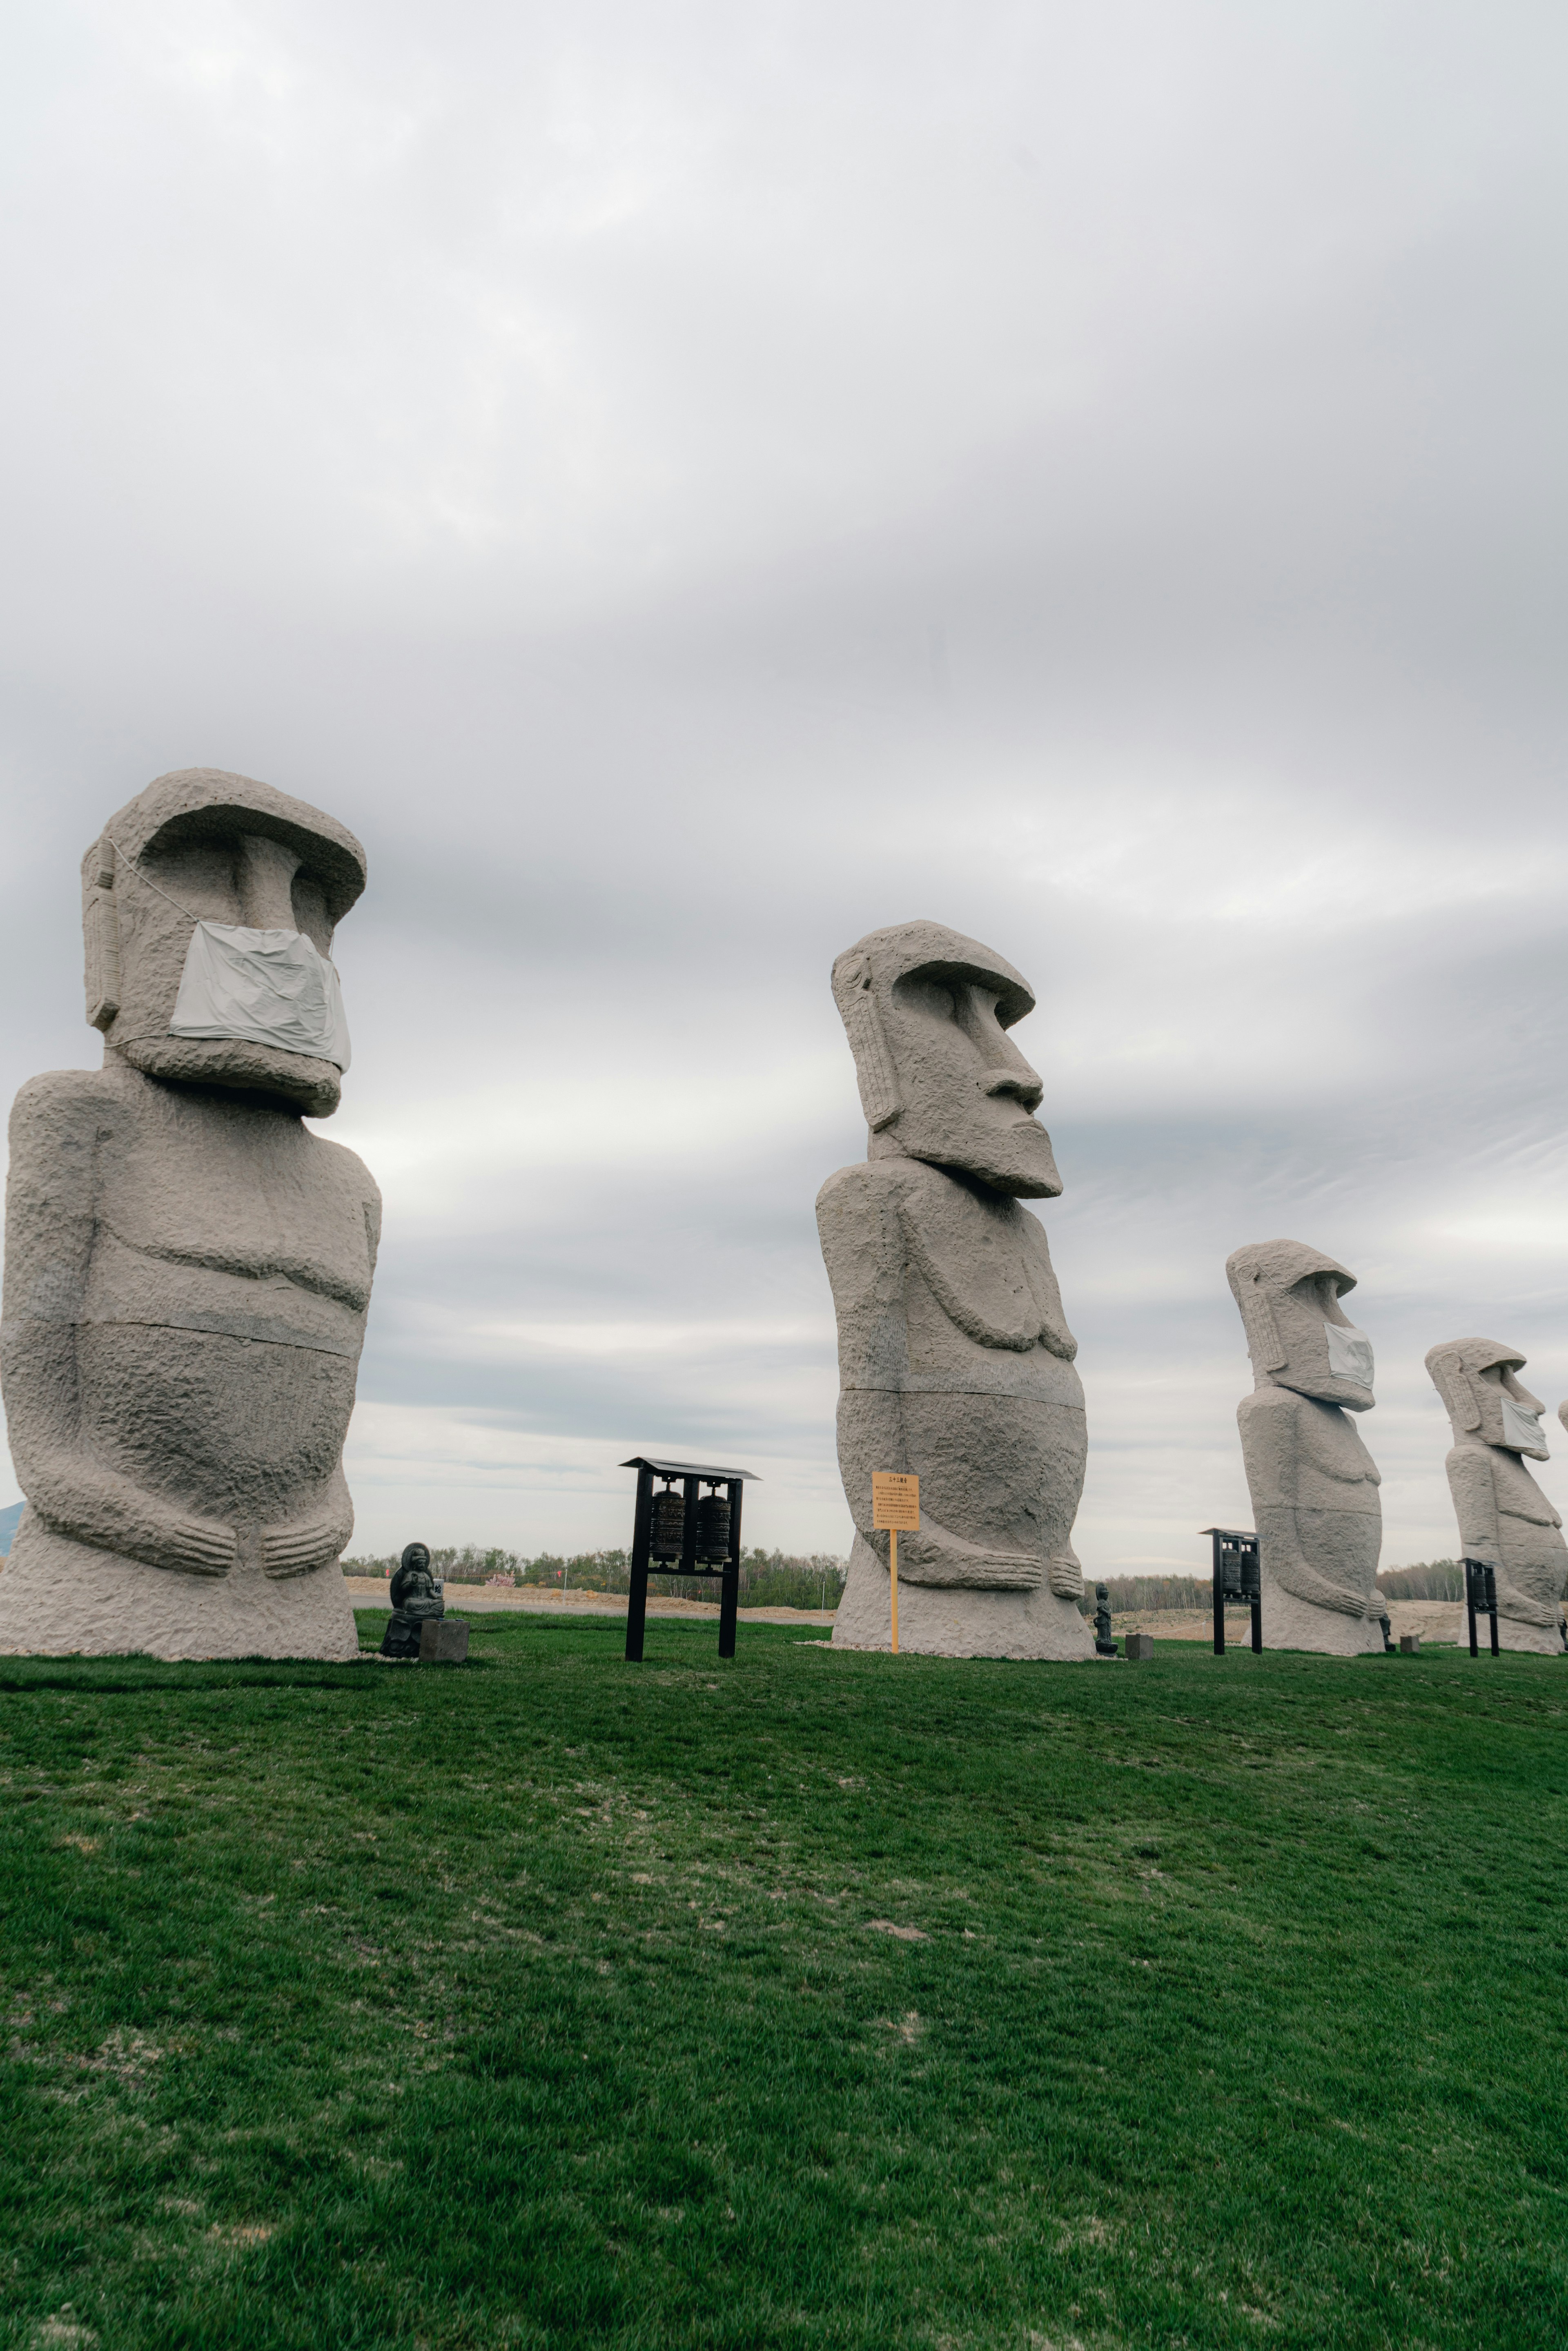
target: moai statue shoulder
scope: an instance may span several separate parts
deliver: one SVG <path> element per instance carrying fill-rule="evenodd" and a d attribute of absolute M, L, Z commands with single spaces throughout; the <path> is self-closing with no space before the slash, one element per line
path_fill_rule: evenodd
<path fill-rule="evenodd" d="M 1227 1261 L 1228 1278 L 1241 1315 L 1256 1385 L 1237 1409 L 1243 1455 L 1260 1552 L 1264 1646 L 1346 1655 L 1382 1650 L 1384 1604 L 1375 1581 L 1381 1543 L 1380 1479 L 1350 1415 L 1373 1408 L 1374 1351 L 1338 1303 L 1356 1278 L 1337 1261 L 1297 1241 L 1279 1239 L 1239 1249 Z"/>
<path fill-rule="evenodd" d="M 1043 1228 L 1020 1202 L 1061 1192 L 1049 1137 L 1035 1117 L 1041 1082 L 1007 1033 L 1035 1004 L 1025 980 L 993 951 L 937 924 L 921 920 L 873 932 L 836 959 L 831 986 L 852 1044 L 869 1133 L 869 1159 L 830 1176 L 817 1201 L 818 1225 L 837 1313 L 841 1380 L 838 1429 L 841 1468 L 855 1531 L 846 1589 L 835 1618 L 835 1646 L 886 1648 L 890 1641 L 888 1537 L 873 1527 L 872 1474 L 883 1469 L 920 1477 L 921 1528 L 899 1539 L 900 1647 L 945 1654 L 1086 1659 L 1094 1649 L 1079 1605 L 1083 1576 L 1071 1541 L 1086 1458 L 1083 1397 Z"/>
<path fill-rule="evenodd" d="M 1568 1554 L 1558 1515 L 1525 1466 L 1526 1460 L 1550 1458 L 1541 1421 L 1544 1405 L 1524 1389 L 1516 1375 L 1527 1360 L 1519 1351 L 1490 1340 L 1465 1337 L 1433 1347 L 1426 1357 L 1427 1367 L 1448 1414 L 1454 1441 L 1445 1463 L 1458 1526 L 1461 1556 L 1479 1561 L 1495 1570 L 1500 1647 L 1559 1655 L 1568 1644 L 1563 1604 L 1568 1586 Z"/>
<path fill-rule="evenodd" d="M 23 1087 L 11 1115 L 2 1368 L 13 1457 L 27 1504 L 0 1587 L 0 1651 L 352 1657 L 358 1638 L 338 1562 L 353 1523 L 341 1461 L 379 1241 L 380 1194 L 361 1160 L 302 1123 L 336 1109 L 350 1048 L 330 949 L 335 926 L 364 888 L 364 853 L 351 834 L 318 810 L 254 780 L 205 768 L 163 776 L 112 817 L 82 863 L 88 1019 L 104 1037 L 101 1071 L 51 1072 Z"/>

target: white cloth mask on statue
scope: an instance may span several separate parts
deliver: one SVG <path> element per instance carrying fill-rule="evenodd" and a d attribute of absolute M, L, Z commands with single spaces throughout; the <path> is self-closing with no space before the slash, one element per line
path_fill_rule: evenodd
<path fill-rule="evenodd" d="M 350 1048 L 338 974 L 309 939 L 294 930 L 249 928 L 199 920 L 191 939 L 171 1027 L 172 1035 L 191 1039 L 242 1040 L 327 1061 L 346 1071 L 350 1065 Z"/>
<path fill-rule="evenodd" d="M 1372 1343 L 1365 1334 L 1353 1326 L 1325 1322 L 1331 1376 L 1349 1381 L 1370 1389 L 1374 1385 L 1375 1362 Z"/>
<path fill-rule="evenodd" d="M 1528 1411 L 1505 1394 L 1500 1400 L 1504 1442 L 1507 1447 L 1547 1451 L 1539 1415 Z"/>

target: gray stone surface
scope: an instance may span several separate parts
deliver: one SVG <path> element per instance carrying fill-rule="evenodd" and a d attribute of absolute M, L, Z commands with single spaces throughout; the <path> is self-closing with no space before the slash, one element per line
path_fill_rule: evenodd
<path fill-rule="evenodd" d="M 1262 1625 L 1264 1646 L 1346 1655 L 1382 1651 L 1384 1603 L 1375 1583 L 1381 1541 L 1380 1479 L 1375 1464 L 1348 1414 L 1374 1406 L 1369 1351 L 1357 1373 L 1338 1367 L 1362 1339 L 1338 1303 L 1355 1278 L 1338 1262 L 1297 1241 L 1280 1239 L 1239 1249 L 1227 1261 L 1227 1274 L 1242 1316 L 1256 1386 L 1239 1407 L 1238 1421 L 1260 1551 Z"/>
<path fill-rule="evenodd" d="M 869 1160 L 830 1176 L 817 1200 L 818 1226 L 837 1311 L 841 1382 L 838 1429 L 840 1465 L 855 1530 L 846 1587 L 834 1620 L 834 1646 L 889 1647 L 888 1537 L 872 1527 L 872 1472 L 900 1469 L 921 1477 L 921 1527 L 899 1541 L 900 1649 L 942 1654 L 1084 1660 L 1094 1655 L 1091 1634 L 1075 1604 L 1084 1586 L 1071 1536 L 1083 1479 L 1084 1401 L 1044 1232 L 1019 1201 L 1061 1192 L 1049 1137 L 1034 1116 L 1041 1084 L 1006 1031 L 1034 1005 L 1026 982 L 989 948 L 932 922 L 914 922 L 871 934 L 834 962 L 832 988 L 852 1047 L 869 1134 Z"/>
<path fill-rule="evenodd" d="M 1398 1646 L 1400 1654 L 1410 1656 L 1419 1654 L 1421 1646 L 1421 1635 L 1417 1633 L 1407 1633 L 1399 1635 Z"/>
<path fill-rule="evenodd" d="M 468 1654 L 469 1628 L 467 1623 L 460 1619 L 425 1620 L 421 1628 L 418 1656 L 422 1662 L 465 1662 Z"/>
<path fill-rule="evenodd" d="M 1152 1659 L 1154 1653 L 1154 1637 L 1146 1633 L 1132 1633 L 1127 1635 L 1125 1641 L 1125 1656 L 1130 1661 L 1147 1661 Z"/>
<path fill-rule="evenodd" d="M 351 835 L 317 810 L 250 779 L 204 768 L 162 777 L 116 814 L 82 863 L 89 1019 L 104 1035 L 104 1069 L 52 1072 L 24 1086 L 12 1111 L 1 1362 L 13 1456 L 27 1505 L 0 1583 L 0 1648 L 7 1652 L 355 1657 L 358 1636 L 338 1562 L 354 1522 L 342 1463 L 380 1229 L 380 1193 L 360 1159 L 302 1125 L 337 1107 L 340 1072 L 325 1060 L 233 1040 L 174 1039 L 167 1029 L 195 921 L 302 931 L 328 954 L 334 926 L 363 886 L 364 855 Z"/>
<path fill-rule="evenodd" d="M 1448 1413 L 1454 1442 L 1445 1464 L 1458 1526 L 1461 1554 L 1490 1565 L 1495 1573 L 1500 1648 L 1561 1655 L 1564 1593 L 1568 1587 L 1568 1554 L 1558 1514 L 1525 1468 L 1525 1458 L 1549 1458 L 1545 1437 L 1535 1419 L 1546 1409 L 1514 1376 L 1527 1360 L 1519 1351 L 1496 1342 L 1472 1337 L 1447 1342 L 1427 1351 L 1426 1365 Z"/>

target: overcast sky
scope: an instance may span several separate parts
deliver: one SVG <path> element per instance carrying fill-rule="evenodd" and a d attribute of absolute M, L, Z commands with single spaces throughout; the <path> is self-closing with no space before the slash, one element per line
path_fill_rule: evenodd
<path fill-rule="evenodd" d="M 1076 1541 L 1088 1573 L 1206 1566 L 1201 1526 L 1250 1523 L 1233 1411 L 1251 1379 L 1222 1262 L 1238 1244 L 1287 1234 L 1334 1253 L 1361 1276 L 1347 1309 L 1376 1345 L 1379 1405 L 1360 1426 L 1385 1475 L 1385 1564 L 1453 1552 L 1445 1418 L 1421 1364 L 1429 1344 L 1472 1332 L 1519 1344 L 1549 1405 L 1568 1395 L 1568 1220 L 1564 1214 L 1564 108 L 1568 21 L 1559 5 L 1055 0 L 749 0 L 103 2 L 14 1 L 3 94 L 4 858 L 5 1082 L 99 1059 L 82 1016 L 78 860 L 109 813 L 160 771 L 202 763 L 246 771 L 330 810 L 367 843 L 371 884 L 337 938 L 356 1058 L 329 1134 L 361 1152 L 386 1194 L 385 1237 L 348 1458 L 362 1551 L 471 1539 L 528 1552 L 626 1541 L 634 1448 L 748 1465 L 747 1540 L 845 1552 L 851 1531 L 834 1463 L 835 1336 L 811 1211 L 820 1182 L 866 1146 L 828 967 L 870 927 L 929 915 L 995 945 L 1040 997 L 1017 1039 L 1040 1070 L 1065 1194 L 1042 1208 L 1088 1398 L 1091 1466 Z M 1568 1507 L 1568 1437 L 1540 1480 Z"/>

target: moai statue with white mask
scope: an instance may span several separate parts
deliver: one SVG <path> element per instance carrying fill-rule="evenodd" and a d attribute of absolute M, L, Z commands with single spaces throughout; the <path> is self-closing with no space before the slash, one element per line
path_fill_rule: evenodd
<path fill-rule="evenodd" d="M 854 1056 L 869 1136 L 869 1159 L 830 1176 L 816 1202 L 820 1236 L 836 1307 L 840 1357 L 839 1458 L 855 1531 L 845 1590 L 834 1620 L 835 1646 L 890 1647 L 889 1537 L 873 1527 L 872 1474 L 890 1469 L 919 1476 L 920 1527 L 899 1539 L 900 1648 L 937 1654 L 1084 1660 L 1094 1656 L 1071 1532 L 1083 1479 L 1086 1443 L 1082 1392 L 1043 1228 L 1019 1201 L 1061 1193 L 1050 1138 L 1034 1115 L 1042 1085 L 1006 1032 L 1035 1005 L 1026 981 L 989 948 L 932 922 L 915 921 L 872 933 L 835 960 L 831 985 Z"/>
<path fill-rule="evenodd" d="M 336 1109 L 350 1049 L 330 950 L 334 926 L 364 888 L 365 855 L 351 833 L 315 810 L 249 778 L 201 768 L 162 777 L 114 816 L 83 862 L 89 1020 L 105 1039 L 101 1071 L 54 1071 L 25 1085 L 11 1114 L 2 1366 L 12 1451 L 27 1504 L 0 1583 L 0 1651 L 354 1658 L 358 1635 L 338 1561 L 353 1524 L 342 1463 L 379 1237 L 381 1196 L 360 1159 L 302 1124 Z"/>
<path fill-rule="evenodd" d="M 1524 1460 L 1550 1458 L 1540 1417 L 1545 1408 L 1515 1377 L 1527 1359 L 1514 1349 L 1480 1338 L 1462 1338 L 1430 1349 L 1425 1363 L 1449 1416 L 1454 1442 L 1445 1463 L 1458 1521 L 1462 1554 L 1494 1569 L 1499 1647 L 1558 1655 L 1568 1646 L 1563 1603 L 1568 1585 L 1568 1548 L 1561 1532 L 1562 1520 L 1526 1468 Z"/>
<path fill-rule="evenodd" d="M 1348 1321 L 1338 1301 L 1356 1280 L 1342 1264 L 1297 1241 L 1280 1239 L 1241 1248 L 1227 1259 L 1227 1275 L 1242 1317 L 1256 1386 L 1237 1409 L 1244 1461 L 1260 1551 L 1262 1632 L 1265 1646 L 1346 1655 L 1384 1649 L 1384 1603 L 1375 1583 L 1382 1534 L 1379 1473 L 1349 1415 L 1374 1407 L 1372 1343 Z"/>

